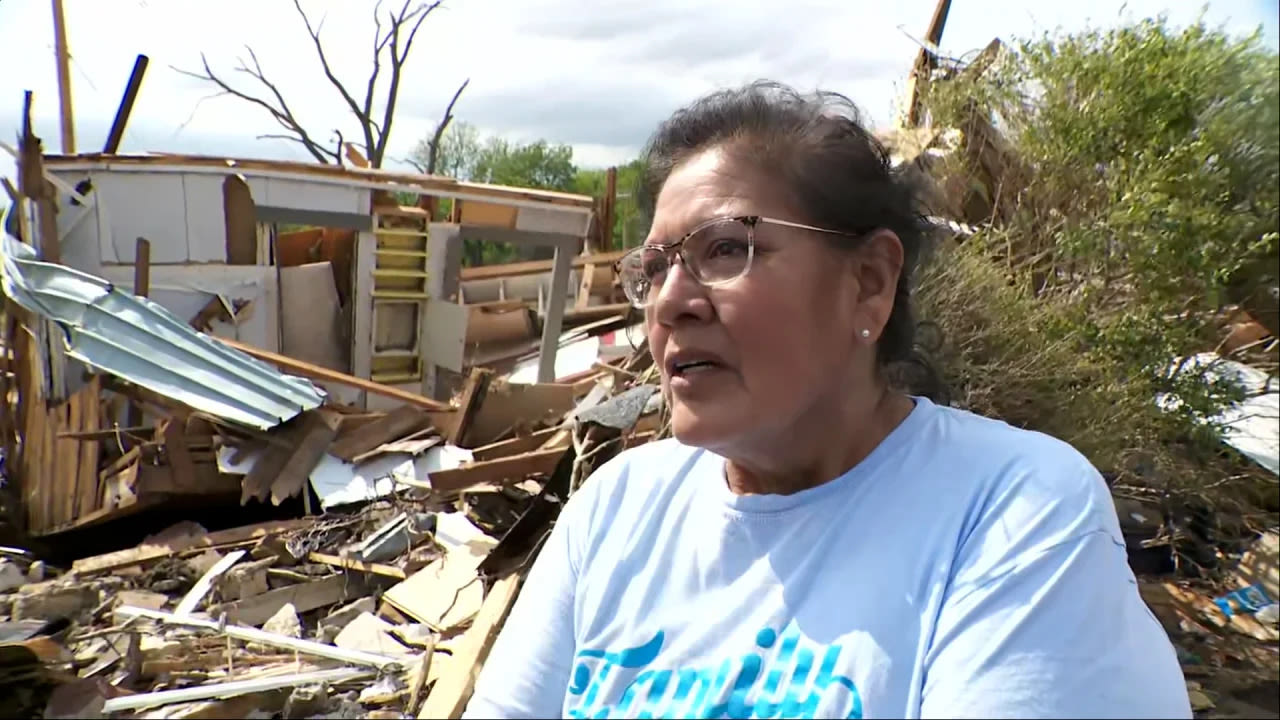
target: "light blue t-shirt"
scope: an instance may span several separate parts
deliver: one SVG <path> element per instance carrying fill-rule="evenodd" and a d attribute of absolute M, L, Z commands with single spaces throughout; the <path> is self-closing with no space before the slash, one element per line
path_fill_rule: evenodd
<path fill-rule="evenodd" d="M 1192 717 L 1184 680 L 1170 640 L 1138 595 L 1108 487 L 1083 455 L 1061 441 L 917 398 L 915 410 L 862 463 L 832 482 L 789 495 L 736 496 L 726 487 L 723 457 L 667 440 L 629 450 L 598 470 L 569 501 L 533 567 L 480 675 L 465 717 L 781 717 L 986 717 Z"/>

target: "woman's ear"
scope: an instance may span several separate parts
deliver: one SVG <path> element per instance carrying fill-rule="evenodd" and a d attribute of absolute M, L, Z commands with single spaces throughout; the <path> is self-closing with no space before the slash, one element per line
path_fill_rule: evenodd
<path fill-rule="evenodd" d="M 898 284 L 904 264 L 904 247 L 895 232 L 881 228 L 868 236 L 856 252 L 855 272 L 857 277 L 859 326 L 857 330 L 860 338 L 873 340 L 879 337 L 892 312 Z M 868 336 L 861 333 L 863 329 L 869 331 Z"/>

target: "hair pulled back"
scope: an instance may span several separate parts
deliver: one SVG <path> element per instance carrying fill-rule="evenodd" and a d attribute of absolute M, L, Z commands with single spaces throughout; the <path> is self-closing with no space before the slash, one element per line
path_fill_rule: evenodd
<path fill-rule="evenodd" d="M 821 91 L 806 95 L 776 82 L 758 81 L 742 87 L 714 92 L 678 110 L 659 126 L 641 154 L 645 171 L 637 192 L 640 209 L 651 220 L 658 195 L 672 171 L 691 157 L 717 147 L 739 161 L 754 165 L 788 194 L 789 205 L 804 215 L 795 221 L 848 233 L 850 237 L 833 240 L 851 250 L 870 232 L 882 228 L 894 232 L 903 244 L 904 264 L 896 289 L 894 307 L 877 345 L 877 359 L 883 369 L 914 365 L 926 376 L 908 384 L 939 385 L 936 375 L 915 348 L 916 325 L 911 300 L 912 279 L 932 242 L 934 228 L 924 213 L 922 196 L 914 183 L 893 168 L 886 148 L 867 130 L 854 103 L 841 94 Z"/>

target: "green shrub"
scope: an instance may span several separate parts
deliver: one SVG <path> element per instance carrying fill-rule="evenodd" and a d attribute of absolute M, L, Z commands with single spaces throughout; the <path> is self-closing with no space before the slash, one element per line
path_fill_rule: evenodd
<path fill-rule="evenodd" d="M 959 72 L 929 85 L 924 100 L 934 124 L 963 130 L 962 150 L 949 154 L 934 171 L 945 186 L 971 188 L 980 177 L 987 204 L 981 233 L 959 247 L 947 247 L 921 278 L 922 317 L 938 321 L 944 332 L 943 370 L 960 404 L 1062 437 L 1081 448 L 1102 470 L 1115 473 L 1122 487 L 1223 501 L 1276 492 L 1271 478 L 1221 451 L 1215 428 L 1197 422 L 1239 398 L 1237 389 L 1209 381 L 1203 370 L 1177 367 L 1176 359 L 1216 347 L 1225 313 L 1242 287 L 1275 279 L 1257 276 L 1256 268 L 1275 267 L 1280 244 L 1280 58 L 1253 37 L 1238 39 L 1199 24 L 1178 31 L 1157 19 L 1111 30 L 1042 37 L 1013 44 L 983 74 Z M 993 127 L 1017 159 L 991 185 Z M 1175 413 L 1157 410 L 1154 397 L 1173 392 L 1184 402 Z"/>

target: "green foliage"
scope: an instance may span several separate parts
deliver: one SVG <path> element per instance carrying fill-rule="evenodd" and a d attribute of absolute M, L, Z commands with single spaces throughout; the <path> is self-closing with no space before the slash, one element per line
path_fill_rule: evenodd
<path fill-rule="evenodd" d="M 936 124 L 967 130 L 971 151 L 985 119 L 998 128 L 1019 159 L 1005 186 L 991 192 L 1003 205 L 993 226 L 931 273 L 922 296 L 928 313 L 941 321 L 951 339 L 947 373 L 976 407 L 1049 431 L 1082 447 L 1101 468 L 1124 473 L 1130 454 L 1178 447 L 1180 462 L 1205 458 L 1218 446 L 1192 420 L 1212 415 L 1237 396 L 1235 390 L 1209 381 L 1201 370 L 1170 371 L 1177 358 L 1214 348 L 1222 316 L 1242 285 L 1263 280 L 1249 269 L 1274 264 L 1280 245 L 1280 59 L 1254 36 L 1238 39 L 1199 24 L 1177 31 L 1160 18 L 1112 30 L 1044 37 L 1017 43 L 980 77 L 932 83 L 924 100 Z M 975 153 L 954 153 L 943 173 L 976 177 Z M 1153 397 L 1172 392 L 1184 402 L 1178 413 L 1156 411 Z"/>
<path fill-rule="evenodd" d="M 553 145 L 543 140 L 526 143 L 514 143 L 499 137 L 482 138 L 475 127 L 465 122 L 454 122 L 443 132 L 434 173 L 468 181 L 569 192 L 573 190 L 577 169 L 573 162 L 572 149 L 569 145 Z M 408 160 L 422 171 L 429 167 L 430 137 L 418 141 Z"/>
<path fill-rule="evenodd" d="M 615 216 L 612 232 L 612 247 L 617 248 L 633 247 L 642 243 L 648 230 L 647 225 L 636 202 L 636 191 L 643 175 L 643 167 L 642 160 L 636 159 L 628 163 L 617 167 Z M 573 192 L 596 197 L 603 197 L 606 190 L 606 169 L 580 169 L 574 181 Z"/>
<path fill-rule="evenodd" d="M 435 173 L 468 181 L 567 192 L 573 192 L 578 171 L 573 162 L 571 145 L 551 145 L 543 139 L 528 143 L 514 143 L 499 137 L 482 138 L 475 127 L 465 122 L 453 122 L 441 137 L 435 168 Z M 463 264 L 471 266 L 513 262 L 519 257 L 518 249 L 506 243 L 467 240 L 464 247 Z M 423 138 L 411 153 L 410 162 L 424 172 L 429 166 L 430 138 Z M 447 212 L 449 208 L 446 202 L 442 210 Z"/>
<path fill-rule="evenodd" d="M 470 170 L 471 179 L 477 182 L 571 192 L 577 171 L 572 159 L 572 148 L 567 145 L 550 145 L 544 139 L 524 144 L 512 143 L 500 138 L 488 138 Z"/>

